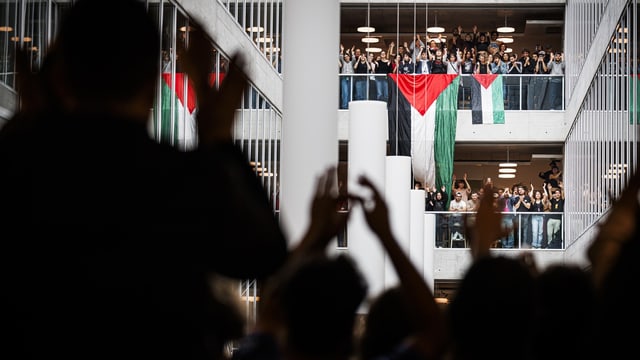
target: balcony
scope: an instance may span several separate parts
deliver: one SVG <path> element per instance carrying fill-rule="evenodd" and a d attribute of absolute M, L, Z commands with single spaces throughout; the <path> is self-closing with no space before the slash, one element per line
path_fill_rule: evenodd
<path fill-rule="evenodd" d="M 564 75 L 513 75 L 501 75 L 503 79 L 504 110 L 564 110 Z M 389 92 L 382 89 L 394 83 L 389 81 L 387 75 L 369 74 L 352 74 L 348 75 L 340 74 L 340 110 L 346 110 L 349 101 L 366 100 L 374 100 L 387 101 Z M 471 75 L 461 73 L 458 94 L 458 110 L 472 110 Z"/>
<path fill-rule="evenodd" d="M 565 250 L 564 231 L 564 213 L 546 212 L 542 213 L 526 212 L 502 212 L 503 220 L 503 228 L 511 230 L 508 236 L 498 240 L 491 247 L 495 249 L 536 250 Z M 425 226 L 425 233 L 424 237 L 425 247 L 431 247 L 435 249 L 470 249 L 469 240 L 466 235 L 467 229 L 475 220 L 475 212 L 453 212 L 429 211 L 424 213 L 426 217 L 425 225 L 432 222 L 434 226 Z M 338 248 L 348 248 L 348 237 L 346 229 L 338 237 Z M 557 226 L 553 232 L 548 221 L 552 219 L 556 222 L 551 224 Z M 533 238 L 539 233 L 539 242 Z M 541 232 L 533 228 L 537 224 Z"/>
<path fill-rule="evenodd" d="M 491 143 L 512 142 L 530 143 L 534 142 L 549 143 L 563 143 L 572 125 L 565 118 L 565 105 L 564 76 L 538 75 L 502 75 L 505 124 L 472 124 L 472 110 L 471 75 L 463 74 L 460 78 L 457 107 L 458 111 L 456 131 L 456 142 L 472 143 L 477 142 Z M 349 112 L 343 108 L 344 93 L 348 101 L 369 100 L 378 100 L 378 84 L 384 83 L 388 85 L 394 83 L 385 75 L 363 74 L 344 75 L 340 74 L 340 97 L 338 113 L 338 140 L 348 140 L 348 124 Z M 560 110 L 551 110 L 551 96 L 557 97 L 556 107 Z M 379 101 L 387 101 L 390 99 L 381 96 Z M 553 92 L 550 91 L 551 87 L 555 87 Z"/>

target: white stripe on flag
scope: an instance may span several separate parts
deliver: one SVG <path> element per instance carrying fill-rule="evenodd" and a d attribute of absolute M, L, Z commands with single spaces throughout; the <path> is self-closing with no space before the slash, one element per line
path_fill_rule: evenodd
<path fill-rule="evenodd" d="M 494 110 L 493 97 L 493 84 L 487 88 L 480 86 L 481 92 L 482 117 L 482 124 L 493 124 L 493 114 Z"/>
<path fill-rule="evenodd" d="M 434 152 L 435 115 L 437 100 L 431 105 L 427 110 L 424 116 L 419 113 L 415 108 L 411 107 L 411 130 L 412 134 L 411 141 L 411 155 L 414 174 L 414 178 L 422 182 L 423 186 L 435 186 L 435 174 L 434 169 L 435 165 Z"/>

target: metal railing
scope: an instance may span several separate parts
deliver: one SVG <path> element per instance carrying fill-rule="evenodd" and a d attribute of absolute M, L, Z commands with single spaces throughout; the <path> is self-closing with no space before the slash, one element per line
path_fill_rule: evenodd
<path fill-rule="evenodd" d="M 495 248 L 544 250 L 549 249 L 565 249 L 564 223 L 564 213 L 558 212 L 502 212 L 502 225 L 504 229 L 509 229 L 508 236 L 498 240 L 491 246 Z M 425 246 L 432 246 L 436 248 L 469 248 L 470 244 L 467 237 L 467 227 L 474 224 L 476 212 L 425 211 L 425 214 L 433 214 L 435 218 L 435 226 L 430 229 L 425 227 L 425 239 L 434 239 L 432 244 L 425 244 Z M 348 249 L 348 232 L 346 226 L 337 237 L 337 248 Z M 432 232 L 432 235 L 427 232 Z"/>
<path fill-rule="evenodd" d="M 525 75 L 505 74 L 503 78 L 504 110 L 565 110 L 564 87 L 564 75 Z M 340 93 L 339 109 L 347 109 L 349 101 L 370 100 L 389 101 L 390 92 L 390 87 L 395 85 L 394 81 L 385 74 L 339 74 L 340 80 Z M 458 110 L 472 110 L 472 96 L 471 84 L 473 75 L 467 74 L 460 74 L 460 83 L 458 91 Z"/>
<path fill-rule="evenodd" d="M 546 212 L 502 212 L 502 228 L 509 230 L 508 235 L 494 243 L 492 247 L 501 248 L 526 249 L 565 249 L 564 234 L 564 213 Z M 434 214 L 436 218 L 435 223 L 434 248 L 468 248 L 467 227 L 473 225 L 475 221 L 475 212 L 442 212 L 430 211 L 425 214 Z"/>

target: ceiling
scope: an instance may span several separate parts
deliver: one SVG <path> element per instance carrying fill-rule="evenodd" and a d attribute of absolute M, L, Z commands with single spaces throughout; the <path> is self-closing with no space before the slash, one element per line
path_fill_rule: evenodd
<path fill-rule="evenodd" d="M 506 24 L 515 28 L 513 35 L 515 42 L 510 46 L 518 53 L 524 48 L 534 49 L 536 44 L 549 45 L 556 50 L 562 50 L 564 23 L 564 4 L 530 4 L 522 5 L 460 4 L 456 5 L 412 4 L 399 4 L 395 3 L 381 4 L 371 4 L 363 3 L 353 4 L 341 3 L 341 41 L 346 47 L 364 45 L 360 40 L 364 34 L 356 32 L 358 27 L 367 25 L 367 16 L 370 25 L 377 30 L 370 35 L 380 37 L 382 41 L 378 47 L 386 48 L 391 41 L 398 42 L 410 41 L 414 33 L 425 34 L 426 25 L 435 25 L 437 16 L 437 25 L 446 28 L 444 35 L 450 38 L 452 29 L 460 25 L 464 32 L 470 32 L 475 24 L 480 32 L 488 32 Z"/>

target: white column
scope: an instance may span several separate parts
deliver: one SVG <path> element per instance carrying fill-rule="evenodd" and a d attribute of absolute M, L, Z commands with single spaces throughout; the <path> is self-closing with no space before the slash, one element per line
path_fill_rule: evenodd
<path fill-rule="evenodd" d="M 367 197 L 371 195 L 363 191 L 357 181 L 361 175 L 366 175 L 383 194 L 385 190 L 385 168 L 387 129 L 387 116 L 386 103 L 378 101 L 354 101 L 349 103 L 349 111 L 348 188 L 351 193 L 358 194 Z M 376 297 L 384 288 L 384 252 L 376 236 L 372 233 L 367 224 L 360 206 L 352 207 L 348 230 L 348 252 L 355 260 L 369 285 L 369 297 Z M 364 307 L 359 311 L 366 312 Z"/>
<path fill-rule="evenodd" d="M 409 252 L 410 258 L 417 269 L 419 273 L 423 274 L 425 265 L 424 260 L 424 236 L 425 225 L 424 223 L 425 205 L 426 201 L 425 196 L 425 190 L 418 190 L 412 189 L 410 192 L 410 243 Z"/>
<path fill-rule="evenodd" d="M 410 197 L 413 184 L 411 174 L 411 157 L 407 156 L 386 156 L 385 195 L 385 199 L 388 205 L 391 229 L 400 246 L 408 256 L 410 253 Z M 398 276 L 389 258 L 385 255 L 385 288 L 393 287 L 398 284 Z"/>
<path fill-rule="evenodd" d="M 280 157 L 280 217 L 283 230 L 289 241 L 290 245 L 298 242 L 310 223 L 309 212 L 316 179 L 327 167 L 338 165 L 337 115 L 339 92 L 337 57 L 339 50 L 339 29 L 340 9 L 338 0 L 284 0 L 283 5 L 282 59 L 283 79 L 283 108 L 282 135 Z"/>
<path fill-rule="evenodd" d="M 424 213 L 424 242 L 423 240 L 424 247 L 424 277 L 426 282 L 430 287 L 433 293 L 434 289 L 434 260 L 435 252 L 434 252 L 436 225 L 436 214 L 430 213 Z"/>

